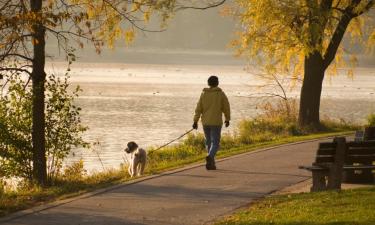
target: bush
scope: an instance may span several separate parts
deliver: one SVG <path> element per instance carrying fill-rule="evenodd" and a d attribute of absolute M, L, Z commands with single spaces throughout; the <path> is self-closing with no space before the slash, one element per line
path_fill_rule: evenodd
<path fill-rule="evenodd" d="M 0 175 L 6 177 L 20 177 L 31 181 L 32 177 L 32 162 L 33 158 L 31 137 L 32 121 L 32 91 L 29 85 L 18 75 L 8 76 L 8 89 L 6 94 L 0 96 L 0 135 Z M 62 166 L 62 161 L 69 153 L 73 146 L 81 146 L 86 147 L 89 145 L 82 139 L 81 135 L 87 128 L 82 126 L 79 114 L 81 109 L 74 106 L 74 99 L 77 98 L 80 91 L 78 86 L 72 93 L 68 92 L 69 87 L 68 80 L 69 76 L 66 73 L 63 80 L 53 75 L 48 76 L 46 87 L 46 119 L 46 148 L 48 176 L 50 180 L 57 176 Z"/>
<path fill-rule="evenodd" d="M 263 119 L 276 122 L 289 123 L 296 123 L 298 118 L 298 101 L 295 99 L 280 99 L 274 103 L 268 102 L 259 105 L 258 107 L 262 110 L 262 114 L 258 116 L 259 119 Z"/>
<path fill-rule="evenodd" d="M 192 133 L 188 134 L 187 138 L 183 140 L 182 145 L 189 146 L 196 149 L 196 150 L 201 151 L 199 150 L 205 149 L 205 140 L 204 135 L 200 133 L 198 134 L 190 134 Z"/>
<path fill-rule="evenodd" d="M 13 176 L 26 178 L 30 180 L 32 176 L 32 156 L 31 133 L 31 128 L 32 124 L 31 117 L 32 98 L 30 90 L 24 87 L 25 83 L 17 76 L 12 76 L 8 78 L 9 87 L 6 96 L 0 95 L 0 131 L 1 129 L 0 138 L 0 174 L 4 177 L 11 177 Z"/>
<path fill-rule="evenodd" d="M 81 108 L 74 106 L 74 100 L 78 97 L 81 90 L 78 85 L 70 94 L 69 90 L 68 75 L 67 73 L 63 79 L 58 78 L 52 74 L 49 78 L 46 84 L 46 131 L 46 147 L 48 159 L 48 175 L 50 180 L 54 179 L 59 173 L 62 167 L 62 162 L 71 151 L 73 146 L 89 147 L 88 143 L 83 140 L 81 135 L 88 129 L 82 125 L 80 115 Z"/>
<path fill-rule="evenodd" d="M 243 144 L 251 144 L 256 142 L 260 142 L 271 141 L 282 137 L 298 135 L 304 134 L 305 132 L 298 128 L 297 117 L 298 113 L 296 100 L 280 100 L 273 104 L 269 102 L 267 102 L 259 106 L 263 110 L 262 114 L 253 119 L 248 120 L 244 120 L 239 123 L 238 132 L 238 141 Z"/>
<path fill-rule="evenodd" d="M 0 196 L 4 194 L 5 192 L 5 185 L 6 185 L 4 181 L 2 181 L 4 180 L 0 178 Z"/>
<path fill-rule="evenodd" d="M 63 179 L 69 181 L 78 181 L 83 179 L 87 172 L 84 168 L 84 165 L 83 160 L 79 160 L 79 161 L 73 163 L 65 168 L 63 176 Z"/>
<path fill-rule="evenodd" d="M 373 114 L 368 115 L 367 120 L 368 126 L 375 126 L 375 113 L 371 113 Z"/>
<path fill-rule="evenodd" d="M 343 119 L 334 120 L 329 118 L 323 118 L 325 119 L 321 121 L 321 131 L 332 131 L 334 132 L 339 131 L 352 130 L 356 130 L 360 129 L 360 126 L 349 122 Z"/>

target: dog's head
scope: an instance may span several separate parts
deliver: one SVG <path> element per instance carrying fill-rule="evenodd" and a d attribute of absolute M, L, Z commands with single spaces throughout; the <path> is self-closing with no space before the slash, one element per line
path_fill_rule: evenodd
<path fill-rule="evenodd" d="M 132 142 L 128 142 L 127 147 L 125 150 L 125 152 L 130 153 L 131 153 L 137 149 L 138 147 L 138 146 L 135 142 L 131 141 Z"/>

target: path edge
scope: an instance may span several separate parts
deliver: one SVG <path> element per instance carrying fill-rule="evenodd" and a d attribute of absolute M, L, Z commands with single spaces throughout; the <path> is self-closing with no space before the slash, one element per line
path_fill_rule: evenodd
<path fill-rule="evenodd" d="M 25 216 L 43 211 L 78 200 L 87 198 L 107 192 L 123 187 L 139 183 L 145 181 L 155 179 L 161 177 L 170 175 L 192 169 L 199 167 L 203 167 L 206 163 L 192 163 L 194 164 L 187 165 L 177 169 L 174 169 L 170 171 L 166 171 L 159 174 L 151 175 L 124 182 L 122 183 L 107 187 L 88 192 L 77 196 L 71 197 L 65 198 L 67 199 L 58 200 L 37 206 L 36 206 L 13 213 L 4 217 L 0 218 L 0 224 L 2 223 L 11 221 Z M 271 147 L 261 148 L 253 151 L 241 153 L 216 160 L 218 162 L 226 161 L 244 156 L 244 155 L 255 154 L 266 151 L 269 151 L 280 147 L 284 147 L 291 146 L 323 140 L 331 139 L 336 136 L 328 136 L 319 138 L 289 143 L 272 146 Z M 350 136 L 349 134 L 344 136 Z M 272 194 L 272 192 L 268 194 L 265 195 Z M 278 190 L 272 191 L 274 192 Z"/>

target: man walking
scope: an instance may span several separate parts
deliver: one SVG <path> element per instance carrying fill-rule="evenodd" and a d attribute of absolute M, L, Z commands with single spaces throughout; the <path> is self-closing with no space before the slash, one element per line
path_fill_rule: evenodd
<path fill-rule="evenodd" d="M 221 130 L 223 124 L 222 113 L 225 117 L 225 127 L 229 127 L 230 115 L 230 105 L 227 97 L 223 91 L 218 87 L 219 81 L 217 76 L 210 76 L 208 80 L 208 84 L 209 88 L 204 88 L 196 107 L 195 111 L 193 127 L 194 129 L 198 129 L 198 122 L 201 116 L 201 119 L 205 136 L 205 142 L 208 153 L 208 155 L 206 158 L 206 170 L 216 170 L 215 160 L 215 156 L 220 146 Z"/>

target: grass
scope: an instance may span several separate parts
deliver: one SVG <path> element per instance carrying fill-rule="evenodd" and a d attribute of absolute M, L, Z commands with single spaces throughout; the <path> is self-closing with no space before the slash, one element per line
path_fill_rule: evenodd
<path fill-rule="evenodd" d="M 279 115 L 285 115 L 272 107 L 267 110 L 268 114 L 263 115 L 251 120 L 245 120 L 241 122 L 236 133 L 232 134 L 223 135 L 221 142 L 221 149 L 217 154 L 217 158 L 222 158 L 263 148 L 289 143 L 331 136 L 345 135 L 349 134 L 358 127 L 343 122 L 325 121 L 321 130 L 307 130 L 298 128 L 296 120 L 296 116 L 292 116 L 288 110 L 288 117 Z M 43 188 L 31 186 L 28 184 L 16 191 L 3 191 L 0 183 L 0 217 L 13 212 L 35 206 L 43 203 L 74 196 L 97 189 L 109 186 L 130 180 L 126 168 L 122 167 L 117 170 L 112 170 L 88 176 L 84 174 L 84 170 L 82 162 L 81 162 L 66 169 L 64 174 L 54 180 L 50 187 Z M 179 144 L 168 147 L 157 151 L 150 149 L 148 152 L 148 164 L 146 168 L 145 175 L 157 174 L 162 172 L 198 162 L 203 162 L 206 155 L 204 144 L 204 138 L 202 134 L 190 135 Z"/>
<path fill-rule="evenodd" d="M 367 118 L 368 125 L 371 126 L 375 126 L 375 113 L 371 113 L 373 114 L 369 114 Z"/>
<path fill-rule="evenodd" d="M 283 195 L 267 197 L 251 206 L 247 209 L 239 211 L 233 215 L 216 222 L 215 225 L 305 225 L 371 225 L 375 224 L 375 188 L 365 188 L 361 189 L 356 189 L 337 192 L 326 192 Z"/>
<path fill-rule="evenodd" d="M 200 148 L 197 146 L 190 146 L 184 142 L 178 146 L 167 147 L 163 150 L 156 151 L 150 150 L 148 156 L 148 165 L 145 173 L 153 174 L 172 169 L 196 162 L 204 161 L 206 154 L 204 147 Z M 276 146 L 283 144 L 292 143 L 334 136 L 343 136 L 352 134 L 354 131 L 340 131 L 336 132 L 327 132 L 298 136 L 285 137 L 261 142 L 255 142 L 251 144 L 239 144 L 230 148 L 223 148 L 218 151 L 216 157 L 218 159 L 253 151 L 258 149 Z M 199 139 L 204 137 L 200 134 L 196 135 L 190 135 L 187 139 Z"/>
<path fill-rule="evenodd" d="M 15 191 L 0 192 L 0 216 L 4 216 L 13 212 L 40 205 L 44 203 L 76 196 L 91 191 L 120 183 L 127 178 L 127 174 L 121 170 L 110 170 L 105 172 L 95 174 L 90 176 L 86 176 L 81 179 L 69 180 L 60 179 L 55 181 L 52 186 L 46 188 L 42 188 L 35 186 L 31 186 L 27 185 Z"/>
<path fill-rule="evenodd" d="M 76 196 L 87 192 L 117 184 L 130 180 L 130 178 L 127 173 L 126 168 L 121 168 L 117 170 L 112 170 L 87 176 L 81 176 L 57 179 L 52 186 L 46 188 L 32 187 L 25 186 L 17 191 L 0 192 L 0 216 L 4 216 L 16 211 L 39 205 L 44 203 Z M 180 145 L 171 147 L 155 152 L 150 151 L 147 168 L 144 175 L 157 174 L 169 170 L 174 169 L 197 162 L 203 162 L 206 155 L 204 150 L 195 149 L 191 146 L 186 145 L 193 140 L 200 138 L 191 136 Z M 283 144 L 337 135 L 346 135 L 352 133 L 349 131 L 344 132 L 334 132 L 314 134 L 302 136 L 288 137 L 266 142 L 243 145 L 227 149 L 223 149 L 218 152 L 217 157 L 222 158 L 242 153 L 253 151 L 257 149 L 275 146 Z"/>

